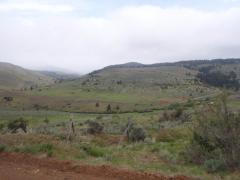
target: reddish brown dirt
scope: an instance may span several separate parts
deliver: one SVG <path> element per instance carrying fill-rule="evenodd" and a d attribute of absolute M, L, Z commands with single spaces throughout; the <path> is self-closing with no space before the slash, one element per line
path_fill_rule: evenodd
<path fill-rule="evenodd" d="M 44 158 L 39 158 L 31 156 L 31 155 L 15 153 L 0 153 L 0 180 L 189 180 L 193 179 L 183 176 L 179 176 L 169 177 L 159 174 L 145 173 L 127 170 L 113 168 L 109 166 L 102 166 L 80 165 L 74 165 L 72 162 L 55 160 L 56 159 Z"/>

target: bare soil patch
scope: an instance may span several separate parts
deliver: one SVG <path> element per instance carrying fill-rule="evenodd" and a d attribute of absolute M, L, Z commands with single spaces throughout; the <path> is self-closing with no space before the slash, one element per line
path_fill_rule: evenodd
<path fill-rule="evenodd" d="M 119 169 L 104 165 L 100 166 L 84 165 L 77 165 L 72 162 L 68 161 L 62 161 L 51 158 L 41 157 L 35 157 L 31 155 L 18 153 L 0 153 L 0 180 L 14 180 L 18 179 L 31 180 L 84 180 L 143 180 L 191 180 L 192 178 L 180 175 L 171 177 L 159 174 L 139 172 L 125 169 Z"/>

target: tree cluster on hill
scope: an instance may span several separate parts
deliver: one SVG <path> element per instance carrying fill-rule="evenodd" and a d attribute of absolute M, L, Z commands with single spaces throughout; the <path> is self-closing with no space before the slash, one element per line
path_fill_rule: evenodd
<path fill-rule="evenodd" d="M 225 65 L 235 64 L 239 64 L 240 63 L 240 59 L 228 58 L 230 59 L 220 59 L 204 60 L 198 60 L 182 61 L 174 63 L 177 65 L 181 65 L 189 69 L 200 69 L 198 68 L 203 66 L 203 65 L 207 67 L 211 67 Z"/>
<path fill-rule="evenodd" d="M 228 74 L 225 74 L 219 71 L 215 71 L 211 72 L 211 70 L 210 72 L 211 66 L 207 68 L 204 68 L 200 69 L 200 73 L 198 73 L 197 78 L 199 78 L 201 82 L 205 83 L 218 87 L 233 88 L 237 90 L 239 89 L 240 85 L 238 80 L 237 77 L 236 73 L 232 71 Z"/>

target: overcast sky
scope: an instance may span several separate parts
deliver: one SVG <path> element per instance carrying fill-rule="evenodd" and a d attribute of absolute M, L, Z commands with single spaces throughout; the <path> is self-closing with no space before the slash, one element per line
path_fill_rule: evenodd
<path fill-rule="evenodd" d="M 128 0 L 124 1 L 116 0 L 40 0 L 25 1 L 19 0 L 0 0 L 0 61 L 9 62 L 29 68 L 58 68 L 71 70 L 76 72 L 85 73 L 109 65 L 135 61 L 143 63 L 157 63 L 161 62 L 194 59 L 205 59 L 235 57 L 240 57 L 240 0 L 152 0 Z"/>

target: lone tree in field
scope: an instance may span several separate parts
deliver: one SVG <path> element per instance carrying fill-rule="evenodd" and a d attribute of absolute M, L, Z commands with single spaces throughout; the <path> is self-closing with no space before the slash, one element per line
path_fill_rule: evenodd
<path fill-rule="evenodd" d="M 97 107 L 101 106 L 100 105 L 98 101 L 95 105 Z"/>
<path fill-rule="evenodd" d="M 68 135 L 67 139 L 70 140 L 75 136 L 75 126 L 73 121 L 72 118 L 70 118 L 69 123 L 68 131 Z"/>
<path fill-rule="evenodd" d="M 117 109 L 119 112 L 120 108 L 118 104 L 116 107 L 116 111 Z"/>
<path fill-rule="evenodd" d="M 111 109 L 111 105 L 109 103 L 107 107 L 107 111 L 109 114 L 112 110 Z"/>
<path fill-rule="evenodd" d="M 217 105 L 208 105 L 197 114 L 197 121 L 193 130 L 193 134 L 192 141 L 190 147 L 187 152 L 187 156 L 190 156 L 190 161 L 197 163 L 202 164 L 206 167 L 208 171 L 212 172 L 216 171 L 221 170 L 221 168 L 233 169 L 240 168 L 240 112 L 233 112 L 229 111 L 226 101 L 226 96 L 222 96 L 220 100 Z"/>
<path fill-rule="evenodd" d="M 18 129 L 22 129 L 26 134 L 27 132 L 27 121 L 22 118 L 18 118 L 20 119 L 17 119 L 8 123 L 8 128 L 11 132 L 12 133 L 16 133 Z"/>

